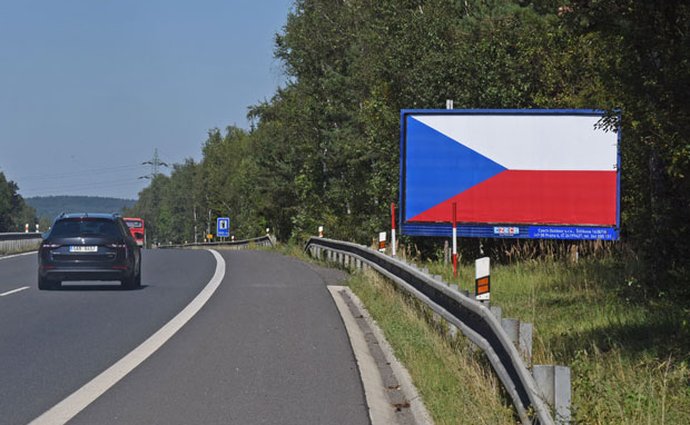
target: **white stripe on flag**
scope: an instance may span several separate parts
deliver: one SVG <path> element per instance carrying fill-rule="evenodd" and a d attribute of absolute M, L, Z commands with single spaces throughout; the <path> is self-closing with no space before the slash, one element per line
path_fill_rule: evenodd
<path fill-rule="evenodd" d="M 559 171 L 563 170 L 578 171 L 612 171 L 616 169 L 618 135 L 614 132 L 594 128 L 601 116 L 562 115 L 413 115 L 411 117 L 465 146 L 479 153 L 510 170 Z"/>

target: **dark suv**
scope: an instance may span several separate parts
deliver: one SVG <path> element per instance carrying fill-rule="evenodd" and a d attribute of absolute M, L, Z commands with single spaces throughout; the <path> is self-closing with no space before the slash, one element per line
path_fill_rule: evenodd
<path fill-rule="evenodd" d="M 49 232 L 45 236 L 38 252 L 38 289 L 50 289 L 59 287 L 62 281 L 85 280 L 119 280 L 123 287 L 132 289 L 141 286 L 141 255 L 140 248 L 132 237 L 127 226 L 119 215 L 115 214 L 61 214 L 55 221 Z"/>

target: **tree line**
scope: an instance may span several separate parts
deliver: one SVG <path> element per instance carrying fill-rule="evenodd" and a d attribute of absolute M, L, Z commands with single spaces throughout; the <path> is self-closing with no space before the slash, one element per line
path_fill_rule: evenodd
<path fill-rule="evenodd" d="M 18 192 L 19 188 L 16 182 L 7 179 L 3 172 L 0 172 L 0 233 L 5 232 L 23 232 L 27 223 L 30 227 L 30 231 L 34 232 L 37 221 L 35 210 L 29 206 Z"/>
<path fill-rule="evenodd" d="M 218 216 L 230 216 L 232 231 L 240 238 L 260 235 L 267 226 L 282 240 L 301 240 L 323 224 L 328 236 L 367 243 L 377 231 L 388 228 L 390 202 L 398 202 L 399 156 L 399 110 L 414 108 L 443 108 L 447 99 L 453 99 L 456 108 L 587 108 L 620 111 L 622 118 L 622 237 L 625 245 L 643 265 L 649 281 L 664 276 L 677 283 L 689 283 L 690 227 L 687 210 L 690 203 L 690 4 L 680 0 L 657 2 L 633 0 L 395 0 L 295 0 L 282 31 L 275 36 L 275 56 L 282 63 L 287 82 L 270 98 L 248 108 L 249 131 L 234 127 L 210 130 L 202 148 L 202 159 L 175 165 L 170 176 L 159 175 L 144 189 L 131 213 L 147 218 L 150 240 L 182 242 L 202 237 Z"/>

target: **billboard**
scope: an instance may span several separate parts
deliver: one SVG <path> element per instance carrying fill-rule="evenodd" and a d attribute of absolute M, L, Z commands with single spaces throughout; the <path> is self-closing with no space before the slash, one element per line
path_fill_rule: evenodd
<path fill-rule="evenodd" d="M 620 175 L 619 132 L 599 125 L 606 112 L 597 110 L 401 110 L 400 197 L 400 221 L 402 234 L 428 236 L 451 236 L 452 205 L 456 204 L 459 237 L 482 237 L 560 239 L 618 239 L 620 223 Z"/>

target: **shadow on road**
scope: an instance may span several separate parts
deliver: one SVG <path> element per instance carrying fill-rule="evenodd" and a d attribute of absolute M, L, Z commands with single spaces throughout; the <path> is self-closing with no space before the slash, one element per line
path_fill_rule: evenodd
<path fill-rule="evenodd" d="M 121 286 L 119 282 L 118 283 L 114 283 L 110 284 L 106 284 L 100 283 L 96 284 L 82 283 L 64 283 L 59 287 L 52 290 L 58 291 L 137 291 L 146 289 L 149 285 L 142 285 L 138 287 L 134 288 L 125 288 Z"/>

